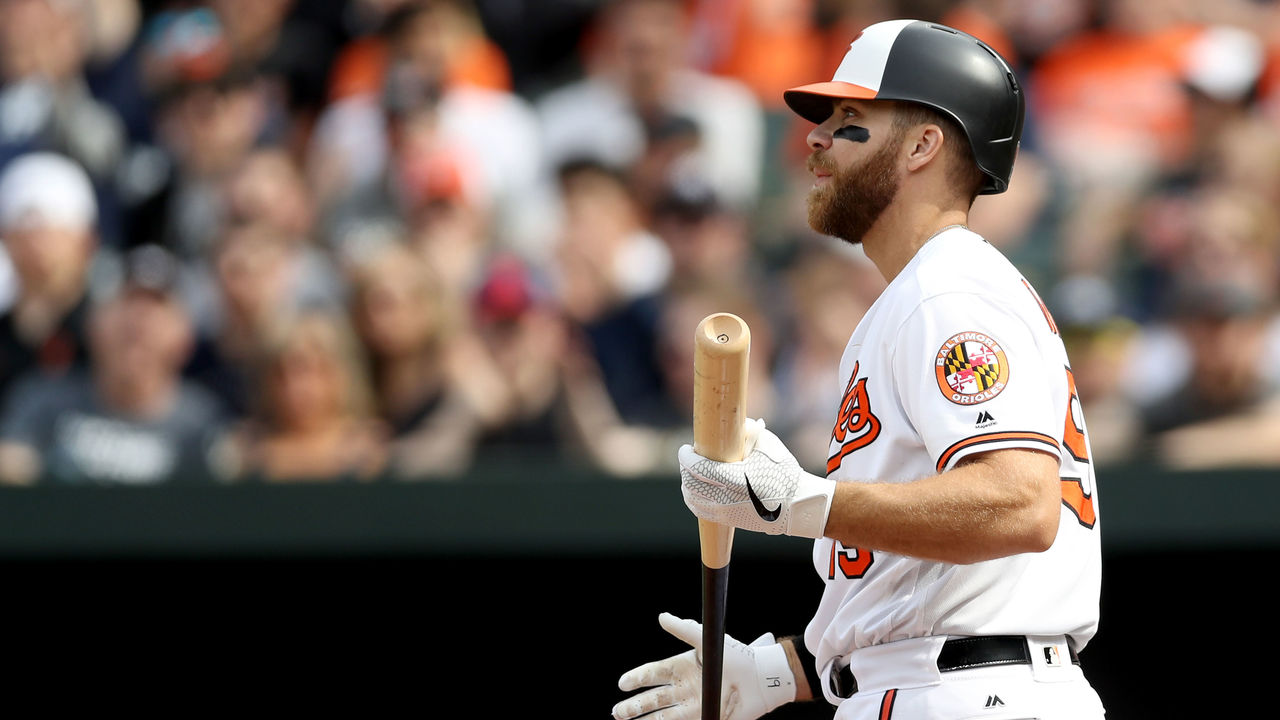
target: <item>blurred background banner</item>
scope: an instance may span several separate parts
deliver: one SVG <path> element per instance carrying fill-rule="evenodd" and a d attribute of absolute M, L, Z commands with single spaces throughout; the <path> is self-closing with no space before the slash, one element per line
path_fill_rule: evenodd
<path fill-rule="evenodd" d="M 837 369 L 847 338 L 884 283 L 862 251 L 814 234 L 804 219 L 806 126 L 780 103 L 783 88 L 829 75 L 858 28 L 898 16 L 938 21 L 976 34 L 1008 58 L 1028 92 L 1027 125 L 1009 193 L 978 198 L 970 225 L 1009 257 L 1041 293 L 1065 339 L 1095 446 L 1105 554 L 1102 625 L 1084 666 L 1115 718 L 1184 717 L 1232 703 L 1202 687 L 1217 669 L 1241 685 L 1252 653 L 1280 530 L 1280 4 L 1270 0 L 145 0 L 5 0 L 0 3 L 0 552 L 25 629 L 100 647 L 144 641 L 190 658 L 233 641 L 286 640 L 274 670 L 332 664 L 355 681 L 469 668 L 453 687 L 517 695 L 531 683 L 574 687 L 549 713 L 602 716 L 618 698 L 616 675 L 666 650 L 655 622 L 659 610 L 697 612 L 696 525 L 675 494 L 675 450 L 691 438 L 692 329 L 710 312 L 734 312 L 752 326 L 751 417 L 764 417 L 810 471 L 820 471 L 838 406 Z M 740 537 L 730 632 L 757 635 L 772 616 L 806 620 L 818 591 L 805 546 Z M 351 664 L 352 653 L 387 658 L 395 645 L 414 649 L 409 661 Z M 1190 698 L 1168 692 L 1190 670 L 1201 680 Z M 200 642 L 166 644 L 176 623 Z M 240 659 L 258 673 L 271 664 L 261 656 Z M 795 584 L 780 597 L 763 576 Z M 816 706 L 780 712 L 823 717 Z"/>

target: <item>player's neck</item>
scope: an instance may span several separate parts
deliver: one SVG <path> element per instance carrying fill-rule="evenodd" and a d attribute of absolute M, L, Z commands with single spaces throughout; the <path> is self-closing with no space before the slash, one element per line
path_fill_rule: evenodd
<path fill-rule="evenodd" d="M 866 255 L 871 259 L 887 282 L 891 282 L 911 260 L 924 245 L 945 228 L 953 226 L 967 226 L 968 213 L 962 209 L 918 205 L 911 207 L 889 207 L 864 237 L 862 244 Z"/>

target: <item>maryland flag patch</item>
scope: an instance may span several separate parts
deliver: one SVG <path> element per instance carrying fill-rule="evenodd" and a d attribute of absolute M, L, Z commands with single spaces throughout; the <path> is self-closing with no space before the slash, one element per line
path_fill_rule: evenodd
<path fill-rule="evenodd" d="M 950 337 L 937 352 L 936 363 L 936 374 L 939 389 L 947 399 L 956 404 L 969 405 L 981 403 L 996 397 L 1008 385 L 1009 367 L 1005 354 L 998 341 L 988 335 L 978 332 L 963 332 Z"/>

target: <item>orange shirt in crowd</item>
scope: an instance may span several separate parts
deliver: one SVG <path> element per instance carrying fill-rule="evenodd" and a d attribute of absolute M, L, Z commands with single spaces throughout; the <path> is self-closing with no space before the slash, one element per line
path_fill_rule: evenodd
<path fill-rule="evenodd" d="M 824 45 L 822 33 L 812 24 L 813 0 L 701 0 L 695 10 L 695 23 L 704 44 L 710 47 L 713 54 L 708 60 L 708 71 L 735 78 L 750 87 L 764 106 L 771 109 L 783 109 L 782 92 L 798 83 L 797 78 L 814 78 L 831 71 L 822 53 L 816 51 Z"/>
<path fill-rule="evenodd" d="M 1264 111 L 1275 121 L 1280 122 L 1280 39 L 1273 39 L 1266 47 L 1266 57 L 1263 69 L 1258 82 L 1257 99 Z"/>
<path fill-rule="evenodd" d="M 997 21 L 972 6 L 962 4 L 943 15 L 941 23 L 967 33 L 981 40 L 1002 56 L 1016 70 L 1020 63 L 1020 58 L 1014 43 L 1005 30 Z"/>
<path fill-rule="evenodd" d="M 375 36 L 353 40 L 335 58 L 330 81 L 330 100 L 334 101 L 354 95 L 380 92 L 387 63 L 387 50 L 383 41 Z M 464 85 L 511 92 L 513 86 L 509 64 L 504 52 L 492 40 L 475 38 L 458 49 L 451 60 L 446 85 Z"/>
<path fill-rule="evenodd" d="M 1090 31 L 1071 38 L 1044 55 L 1031 72 L 1029 99 L 1049 151 L 1067 160 L 1082 153 L 1130 152 L 1146 147 L 1159 167 L 1168 168 L 1182 163 L 1191 147 L 1192 109 L 1183 85 L 1186 50 L 1202 28 L 1183 25 L 1144 35 L 1128 35 L 1105 30 Z"/>

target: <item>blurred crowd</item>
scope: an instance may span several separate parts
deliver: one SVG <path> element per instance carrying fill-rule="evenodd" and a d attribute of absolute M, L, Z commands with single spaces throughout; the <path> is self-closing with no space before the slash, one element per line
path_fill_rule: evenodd
<path fill-rule="evenodd" d="M 572 465 L 618 479 L 669 473 L 691 429 L 693 328 L 709 312 L 736 312 L 752 327 L 749 415 L 766 419 L 810 470 L 820 471 L 840 396 L 836 371 L 847 337 L 884 283 L 859 249 L 816 235 L 805 224 L 804 124 L 780 103 L 784 87 L 828 78 L 858 28 L 905 15 L 943 22 L 982 37 L 1013 63 L 1028 93 L 1027 128 L 1009 193 L 978 199 L 970 225 L 1003 250 L 1041 291 L 1067 344 L 1097 463 L 1149 462 L 1173 468 L 1280 465 L 1280 2 L 1266 0 L 373 0 L 0 0 L 0 483 L 120 484 L 461 479 L 488 461 L 542 477 Z"/>

